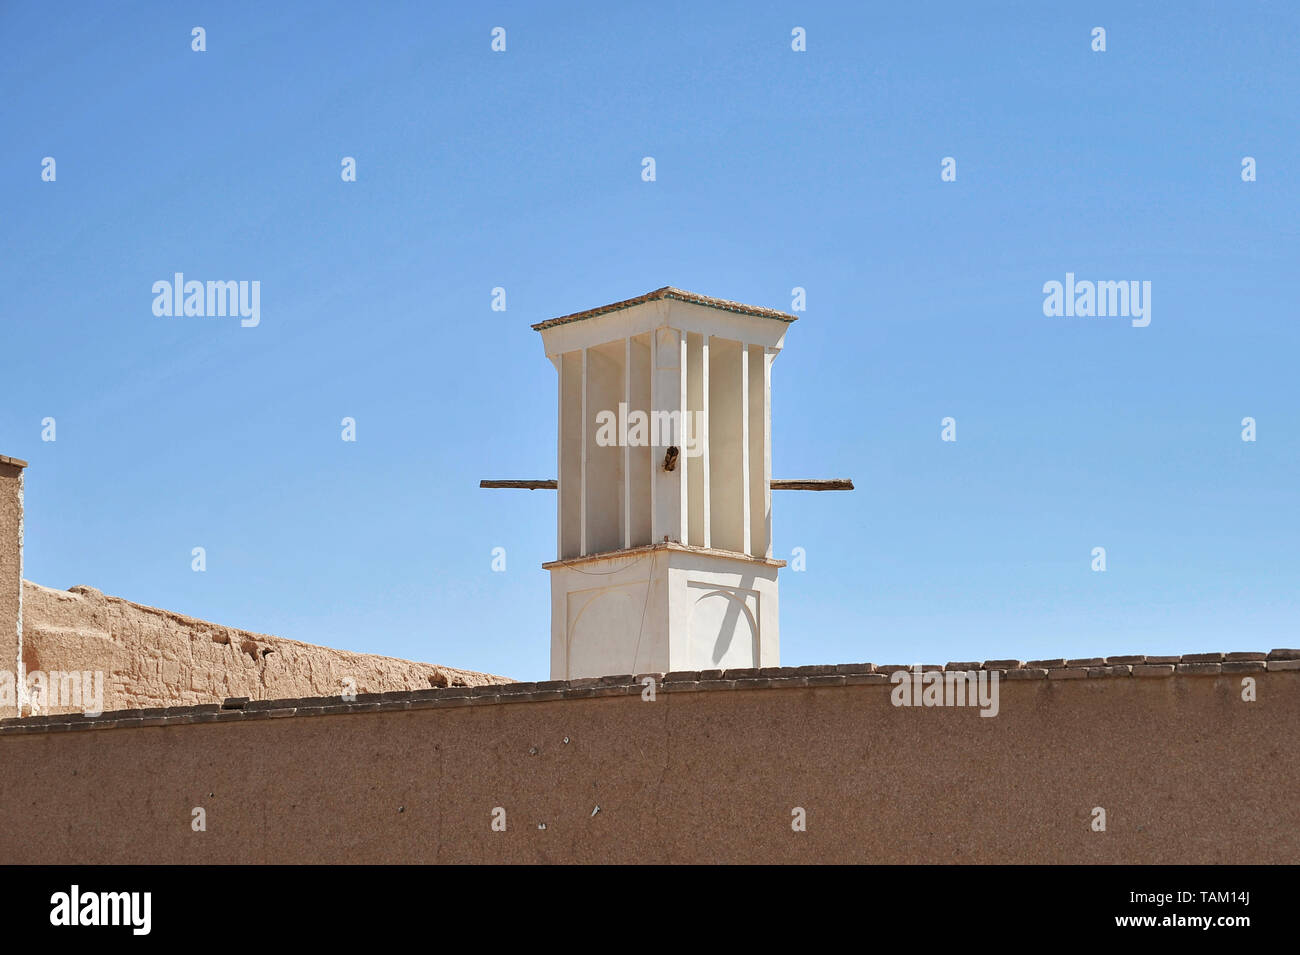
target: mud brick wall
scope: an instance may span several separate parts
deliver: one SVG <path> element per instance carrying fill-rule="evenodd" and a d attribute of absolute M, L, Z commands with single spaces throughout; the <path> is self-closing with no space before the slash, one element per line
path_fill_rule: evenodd
<path fill-rule="evenodd" d="M 16 673 L 20 650 L 19 643 L 22 585 L 22 564 L 23 476 L 26 463 L 0 454 L 0 669 Z M 16 705 L 0 707 L 0 716 L 13 716 L 17 714 Z"/>
<path fill-rule="evenodd" d="M 331 697 L 135 710 L 87 718 L 63 716 L 0 722 L 0 858 L 36 863 L 486 862 L 1300 863 L 1300 651 L 951 664 L 999 671 L 999 713 L 987 719 L 977 709 L 892 706 L 889 670 L 872 664 L 657 675 L 654 701 L 632 675 L 589 680 L 458 687 L 364 696 L 349 704 Z M 794 808 L 806 810 L 807 831 L 791 831 Z M 1106 810 L 1106 832 L 1092 831 L 1094 806 Z M 193 808 L 206 812 L 206 832 L 192 830 Z M 505 810 L 505 832 L 491 828 L 496 808 Z M 1254 681 L 1255 702 L 1241 698 L 1247 680 Z"/>
<path fill-rule="evenodd" d="M 507 682 L 507 678 L 436 665 L 329 648 L 226 626 L 103 594 L 94 588 L 79 586 L 63 592 L 24 580 L 24 659 L 27 673 L 55 671 L 103 672 L 104 710 L 216 703 L 234 695 L 266 700 L 279 697 L 342 694 L 347 686 L 360 693 Z M 50 712 L 78 710 L 83 707 L 49 705 Z"/>

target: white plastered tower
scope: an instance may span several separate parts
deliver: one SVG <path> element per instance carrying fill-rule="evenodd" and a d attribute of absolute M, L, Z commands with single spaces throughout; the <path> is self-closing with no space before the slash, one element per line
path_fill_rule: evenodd
<path fill-rule="evenodd" d="M 551 678 L 568 679 L 627 673 L 779 666 L 777 571 L 785 563 L 772 558 L 771 459 L 771 367 L 794 315 L 664 288 L 640 297 L 533 325 L 558 373 L 557 559 L 543 565 L 551 574 Z"/>

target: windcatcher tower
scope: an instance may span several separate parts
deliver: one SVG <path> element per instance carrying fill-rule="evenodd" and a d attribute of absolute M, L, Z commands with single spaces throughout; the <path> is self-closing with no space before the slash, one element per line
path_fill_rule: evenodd
<path fill-rule="evenodd" d="M 533 325 L 558 373 L 557 559 L 542 566 L 551 573 L 551 678 L 570 679 L 611 674 L 779 666 L 777 571 L 785 562 L 773 559 L 771 491 L 771 369 L 794 315 L 666 288 L 639 297 Z"/>

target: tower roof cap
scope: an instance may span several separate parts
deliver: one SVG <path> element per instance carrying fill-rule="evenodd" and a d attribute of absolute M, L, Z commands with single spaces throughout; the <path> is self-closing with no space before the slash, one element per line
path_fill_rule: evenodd
<path fill-rule="evenodd" d="M 541 331 L 561 325 L 580 321 L 657 300 L 675 300 L 731 312 L 776 320 L 789 324 L 797 320 L 794 315 L 772 309 L 702 295 L 670 286 L 666 286 L 637 297 L 563 316 L 552 318 L 532 325 L 532 330 Z"/>

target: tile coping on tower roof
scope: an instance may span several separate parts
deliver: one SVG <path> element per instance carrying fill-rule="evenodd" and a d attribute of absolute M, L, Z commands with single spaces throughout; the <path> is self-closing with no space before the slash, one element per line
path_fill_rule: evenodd
<path fill-rule="evenodd" d="M 739 552 L 686 544 L 674 541 L 665 541 L 627 548 L 560 559 L 543 563 L 541 568 L 548 569 L 570 566 L 610 559 L 649 554 L 655 551 L 663 550 L 701 555 L 718 558 L 730 559 L 751 564 L 758 564 L 770 567 L 781 568 L 787 566 L 785 560 L 757 557 Z"/>
<path fill-rule="evenodd" d="M 4 455 L 0 455 L 0 465 L 10 465 L 19 468 L 24 468 L 28 467 L 28 462 L 23 460 Z"/>
<path fill-rule="evenodd" d="M 908 667 L 882 667 L 869 663 L 628 674 L 571 680 L 439 688 L 357 695 L 351 702 L 337 696 L 249 701 L 234 697 L 222 703 L 110 711 L 96 716 L 61 714 L 0 720 L 0 736 L 91 729 L 108 729 L 375 712 L 638 695 L 644 694 L 646 678 L 652 678 L 659 693 L 735 690 L 814 688 L 873 684 L 889 686 L 891 673 Z M 1018 661 L 988 661 L 984 664 L 964 663 L 924 667 L 932 671 L 996 670 L 1006 679 L 1059 681 L 1050 674 L 1068 670 L 1074 679 L 1119 678 L 1194 678 L 1268 672 L 1290 672 L 1300 675 L 1300 649 L 1276 649 L 1270 652 L 1226 653 L 1223 662 L 1200 662 L 1204 654 L 1159 658 L 1179 661 L 1161 664 L 1131 663 L 1072 666 L 1069 660 L 1064 667 L 1026 667 Z M 1126 655 L 1105 660 L 1141 661 L 1150 658 Z"/>
<path fill-rule="evenodd" d="M 563 316 L 553 318 L 531 325 L 532 329 L 541 331 L 558 326 L 591 318 L 656 300 L 674 300 L 718 309 L 791 323 L 797 320 L 797 316 L 775 310 L 697 294 L 673 287 L 667 286 L 634 298 Z"/>

